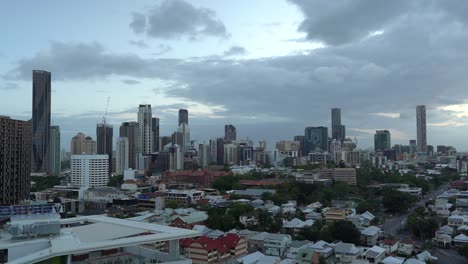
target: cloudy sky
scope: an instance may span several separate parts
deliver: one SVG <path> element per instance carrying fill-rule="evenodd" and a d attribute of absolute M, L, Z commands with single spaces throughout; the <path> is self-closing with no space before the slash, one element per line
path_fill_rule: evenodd
<path fill-rule="evenodd" d="M 4 1 L 0 10 L 0 28 L 3 36 L 0 48 L 0 114 L 28 120 L 31 115 L 31 70 L 40 69 L 52 71 L 52 123 L 62 128 L 62 145 L 68 149 L 71 137 L 81 131 L 95 137 L 95 127 L 105 110 L 107 98 L 110 97 L 108 120 L 115 126 L 114 135 L 118 135 L 118 126 L 123 121 L 136 120 L 137 105 L 141 103 L 153 104 L 153 114 L 161 118 L 161 135 L 168 135 L 177 128 L 177 108 L 189 108 L 192 138 L 202 140 L 223 136 L 224 124 L 231 123 L 237 127 L 239 136 L 256 140 L 266 139 L 271 147 L 276 140 L 289 140 L 303 133 L 306 126 L 330 126 L 330 107 L 342 107 L 342 122 L 347 126 L 347 135 L 357 139 L 360 148 L 373 146 L 373 134 L 376 129 L 390 129 L 393 143 L 405 143 L 416 137 L 415 106 L 421 104 L 427 105 L 428 143 L 453 145 L 460 150 L 468 150 L 466 142 L 468 111 L 468 1 L 438 1 L 308 0 L 242 0 L 230 1 L 208 0 L 168 0 L 156 1 L 94 0 L 68 1 L 53 0 L 33 1 Z"/>

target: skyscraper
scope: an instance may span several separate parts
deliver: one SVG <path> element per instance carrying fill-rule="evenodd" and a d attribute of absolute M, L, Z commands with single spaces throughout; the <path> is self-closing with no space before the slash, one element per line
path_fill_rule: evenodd
<path fill-rule="evenodd" d="M 418 152 L 426 152 L 427 150 L 427 145 L 426 124 L 426 110 L 425 105 L 420 105 L 416 107 L 417 130 L 417 148 Z"/>
<path fill-rule="evenodd" d="M 116 174 L 119 175 L 123 175 L 124 171 L 128 169 L 129 167 L 129 143 L 128 139 L 124 137 L 121 137 L 117 139 L 116 148 Z"/>
<path fill-rule="evenodd" d="M 331 109 L 332 119 L 332 139 L 335 139 L 341 141 L 341 142 L 344 141 L 345 137 L 345 126 L 341 124 L 341 109 L 339 108 L 333 108 Z"/>
<path fill-rule="evenodd" d="M 184 123 L 181 123 L 178 129 L 178 134 L 179 132 L 182 136 L 182 142 L 180 143 L 182 151 L 186 151 L 187 150 L 191 147 L 190 134 L 190 129 L 187 124 L 188 123 L 182 122 Z"/>
<path fill-rule="evenodd" d="M 50 161 L 49 163 L 50 155 L 50 133 L 51 111 L 51 73 L 46 71 L 34 70 L 33 73 L 33 83 L 32 122 L 32 172 L 46 173 L 50 172 Z"/>
<path fill-rule="evenodd" d="M 308 154 L 304 153 L 305 151 L 304 144 L 305 136 L 303 135 L 296 135 L 298 136 L 294 136 L 294 141 L 298 141 L 300 143 L 300 147 L 299 154 L 300 156 L 304 156 Z"/>
<path fill-rule="evenodd" d="M 124 137 L 128 139 L 129 157 L 129 168 L 131 168 L 136 169 L 137 165 L 137 161 L 138 153 L 141 153 L 141 145 L 139 124 L 136 122 L 123 122 L 121 126 L 120 125 L 119 137 Z"/>
<path fill-rule="evenodd" d="M 97 146 L 96 141 L 91 138 L 90 136 L 86 136 L 84 133 L 80 132 L 72 138 L 71 143 L 71 155 L 90 154 L 96 154 L 97 152 Z"/>
<path fill-rule="evenodd" d="M 110 175 L 112 173 L 112 169 L 113 139 L 113 129 L 112 125 L 107 124 L 103 123 L 105 124 L 97 124 L 96 132 L 97 138 L 97 154 L 106 154 L 108 155 L 109 167 L 108 171 Z"/>
<path fill-rule="evenodd" d="M 160 151 L 159 141 L 160 133 L 159 118 L 152 118 L 152 122 L 153 140 L 153 145 L 152 152 L 156 152 Z"/>
<path fill-rule="evenodd" d="M 0 116 L 0 206 L 7 205 L 13 205 L 22 200 L 29 199 L 31 165 L 32 131 L 31 122 L 11 119 L 5 116 Z"/>
<path fill-rule="evenodd" d="M 328 151 L 328 128 L 326 127 L 320 126 L 318 127 L 306 127 L 305 130 L 304 146 L 306 155 L 311 152 L 318 150 L 324 151 Z"/>
<path fill-rule="evenodd" d="M 216 164 L 219 165 L 224 165 L 224 139 L 222 138 L 217 138 L 216 142 L 217 146 L 217 159 Z"/>
<path fill-rule="evenodd" d="M 229 125 L 225 125 L 225 138 L 224 136 L 225 143 L 231 143 L 231 142 L 236 140 L 236 127 L 231 124 L 227 124 Z"/>
<path fill-rule="evenodd" d="M 50 141 L 50 170 L 52 174 L 58 175 L 61 171 L 61 157 L 60 134 L 60 130 L 59 126 L 51 126 L 50 129 L 50 136 L 51 134 Z"/>
<path fill-rule="evenodd" d="M 374 147 L 376 152 L 382 152 L 386 150 L 391 149 L 391 136 L 389 131 L 387 130 L 378 130 L 377 130 L 375 135 L 374 133 Z"/>
<path fill-rule="evenodd" d="M 141 152 L 143 155 L 150 154 L 152 150 L 152 114 L 151 105 L 147 104 L 142 104 L 144 105 L 139 105 L 138 120 L 138 122 L 140 130 Z"/>
<path fill-rule="evenodd" d="M 184 123 L 188 125 L 188 110 L 186 109 L 179 109 L 178 119 L 178 123 L 179 127 L 182 123 Z"/>

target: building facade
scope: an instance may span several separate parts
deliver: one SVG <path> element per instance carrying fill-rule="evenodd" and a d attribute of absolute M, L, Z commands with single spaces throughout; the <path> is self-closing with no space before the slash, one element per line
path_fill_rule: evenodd
<path fill-rule="evenodd" d="M 129 167 L 135 169 L 137 166 L 137 161 L 138 153 L 141 153 L 141 148 L 140 131 L 139 124 L 136 122 L 123 122 L 121 126 L 120 127 L 119 133 L 119 137 L 124 137 L 128 139 L 129 156 Z"/>
<path fill-rule="evenodd" d="M 51 105 L 51 73 L 46 71 L 34 70 L 33 73 L 33 83 L 32 120 L 32 172 L 42 173 L 46 173 L 50 172 L 50 141 Z"/>
<path fill-rule="evenodd" d="M 140 138 L 141 152 L 143 155 L 150 154 L 152 150 L 152 131 L 153 133 L 152 126 L 152 114 L 151 105 L 147 104 L 143 104 L 145 105 L 139 105 L 138 120 L 138 122 L 140 130 Z"/>
<path fill-rule="evenodd" d="M 112 168 L 113 146 L 113 129 L 112 125 L 107 124 L 103 123 L 104 124 L 97 124 L 96 132 L 97 138 L 97 154 L 101 155 L 103 154 L 107 154 L 109 158 L 109 176 L 112 172 Z"/>
<path fill-rule="evenodd" d="M 305 128 L 305 134 L 304 143 L 305 153 L 309 153 L 318 150 L 324 151 L 328 151 L 328 128 L 326 127 L 321 126 L 317 127 L 309 127 Z"/>
<path fill-rule="evenodd" d="M 230 143 L 237 140 L 236 132 L 236 127 L 234 125 L 230 124 L 226 125 L 225 126 L 225 135 L 224 139 L 226 143 Z"/>
<path fill-rule="evenodd" d="M 61 139 L 59 126 L 51 126 L 50 131 L 50 170 L 52 174 L 58 175 L 61 171 L 61 156 L 60 158 L 61 150 L 60 141 Z"/>
<path fill-rule="evenodd" d="M 108 155 L 104 154 L 105 155 L 72 155 L 71 160 L 71 184 L 77 186 L 85 188 L 102 187 L 106 187 L 109 180 L 109 174 L 108 170 L 109 159 Z"/>
<path fill-rule="evenodd" d="M 341 109 L 339 108 L 333 108 L 331 109 L 332 121 L 332 139 L 343 141 L 345 138 L 345 126 L 341 124 Z"/>
<path fill-rule="evenodd" d="M 31 166 L 32 131 L 31 122 L 27 121 L 14 120 L 4 116 L 0 116 L 0 206 L 7 205 L 13 205 L 25 199 L 29 198 Z"/>
<path fill-rule="evenodd" d="M 186 109 L 179 109 L 178 118 L 178 125 L 179 127 L 182 123 L 186 123 L 184 124 L 188 125 L 188 110 Z"/>
<path fill-rule="evenodd" d="M 382 152 L 387 149 L 391 149 L 391 136 L 389 131 L 387 130 L 378 130 L 377 130 L 375 135 L 374 133 L 374 148 L 376 152 Z"/>
<path fill-rule="evenodd" d="M 83 133 L 79 132 L 77 135 L 72 138 L 71 143 L 71 155 L 90 154 L 96 154 L 97 152 L 97 144 L 95 140 L 94 140 L 89 136 L 87 136 Z"/>
<path fill-rule="evenodd" d="M 159 152 L 160 150 L 159 139 L 160 135 L 160 131 L 159 118 L 152 118 L 152 119 L 153 143 L 152 152 Z"/>
<path fill-rule="evenodd" d="M 117 139 L 116 148 L 116 174 L 119 175 L 123 175 L 123 174 L 125 170 L 129 169 L 129 142 L 127 138 L 119 138 Z"/>
<path fill-rule="evenodd" d="M 417 131 L 417 148 L 418 152 L 426 152 L 427 150 L 427 144 L 426 123 L 426 110 L 425 105 L 420 105 L 416 107 L 416 111 Z"/>

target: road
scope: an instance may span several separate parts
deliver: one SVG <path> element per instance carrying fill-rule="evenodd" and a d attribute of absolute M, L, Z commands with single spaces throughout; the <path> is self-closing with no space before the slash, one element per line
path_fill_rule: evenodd
<path fill-rule="evenodd" d="M 416 204 L 405 213 L 400 215 L 396 215 L 392 217 L 385 219 L 385 222 L 383 224 L 382 229 L 386 235 L 390 235 L 398 237 L 398 232 L 400 228 L 404 227 L 407 218 L 409 214 L 413 212 L 414 209 L 420 206 L 424 206 L 426 202 L 430 200 L 435 198 L 448 188 L 449 183 L 445 183 L 437 189 L 427 193 L 424 198 L 420 199 Z"/>
<path fill-rule="evenodd" d="M 433 253 L 433 257 L 434 256 L 438 258 L 438 263 L 449 264 L 466 264 L 468 261 L 466 258 L 458 254 L 458 252 L 454 249 L 443 249 L 435 248 Z"/>

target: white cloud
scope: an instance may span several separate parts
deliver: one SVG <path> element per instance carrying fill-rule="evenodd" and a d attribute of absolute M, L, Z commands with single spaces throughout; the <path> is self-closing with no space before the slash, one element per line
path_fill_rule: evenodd
<path fill-rule="evenodd" d="M 380 112 L 376 113 L 372 113 L 372 115 L 380 116 L 390 118 L 400 118 L 400 113 L 383 112 Z"/>
<path fill-rule="evenodd" d="M 450 120 L 448 121 L 436 123 L 428 123 L 429 126 L 438 127 L 459 127 L 467 125 L 464 123 L 452 120 Z"/>

